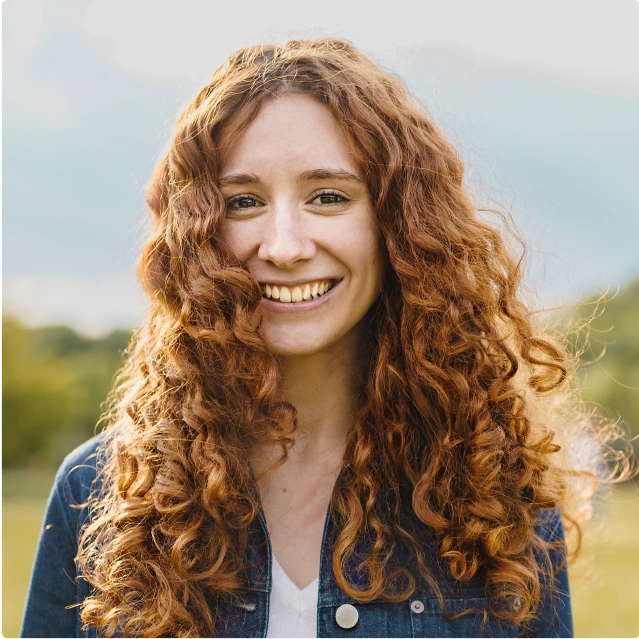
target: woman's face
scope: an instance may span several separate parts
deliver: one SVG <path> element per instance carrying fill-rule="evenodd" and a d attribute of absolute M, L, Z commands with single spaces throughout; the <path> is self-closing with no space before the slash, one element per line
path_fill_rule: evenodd
<path fill-rule="evenodd" d="M 270 349 L 280 355 L 290 356 L 315 353 L 335 344 L 356 328 L 379 294 L 385 261 L 382 241 L 374 218 L 369 194 L 350 153 L 346 139 L 328 108 L 311 97 L 300 94 L 290 94 L 264 101 L 256 118 L 234 143 L 221 169 L 219 185 L 228 205 L 222 228 L 223 237 L 237 257 L 246 263 L 262 287 L 263 335 Z"/>

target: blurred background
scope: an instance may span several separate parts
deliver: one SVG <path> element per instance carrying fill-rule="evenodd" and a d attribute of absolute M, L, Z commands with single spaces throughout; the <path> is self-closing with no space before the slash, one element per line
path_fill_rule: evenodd
<path fill-rule="evenodd" d="M 144 188 L 156 161 L 168 143 L 176 117 L 210 75 L 236 48 L 259 43 L 282 43 L 291 38 L 341 37 L 349 40 L 380 65 L 401 75 L 466 160 L 468 185 L 480 206 L 500 203 L 511 212 L 531 248 L 527 258 L 528 303 L 536 309 L 555 307 L 556 318 L 591 315 L 590 301 L 605 293 L 608 300 L 592 323 L 580 381 L 587 403 L 639 436 L 639 190 L 636 177 L 639 171 L 639 2 L 574 0 L 525 2 L 456 0 L 414 3 L 403 0 L 364 9 L 333 0 L 318 5 L 250 2 L 232 7 L 201 1 L 69 0 L 6 0 L 2 6 L 3 97 L 3 293 L 2 348 L 3 635 L 16 637 L 46 498 L 56 469 L 64 455 L 92 435 L 105 398 L 132 331 L 145 315 L 145 300 L 135 280 L 134 264 L 146 227 Z M 570 568 L 576 635 L 584 637 L 636 637 L 639 633 L 639 492 L 628 482 L 600 495 L 581 558 Z"/>

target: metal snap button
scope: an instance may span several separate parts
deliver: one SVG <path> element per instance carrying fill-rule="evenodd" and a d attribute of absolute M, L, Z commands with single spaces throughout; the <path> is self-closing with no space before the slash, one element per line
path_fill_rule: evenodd
<path fill-rule="evenodd" d="M 422 613 L 424 610 L 424 605 L 421 601 L 417 600 L 415 600 L 411 602 L 410 606 L 412 611 L 416 613 Z"/>
<path fill-rule="evenodd" d="M 523 600 L 521 596 L 515 596 L 513 600 L 513 609 L 515 610 L 519 610 L 523 604 Z"/>
<path fill-rule="evenodd" d="M 336 610 L 335 618 L 338 625 L 342 628 L 348 629 L 354 627 L 358 621 L 359 614 L 356 608 L 350 604 L 343 604 Z"/>

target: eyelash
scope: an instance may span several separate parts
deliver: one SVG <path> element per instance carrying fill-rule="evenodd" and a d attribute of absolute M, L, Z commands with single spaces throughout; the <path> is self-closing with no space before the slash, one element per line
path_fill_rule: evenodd
<path fill-rule="evenodd" d="M 321 206 L 328 207 L 341 205 L 346 203 L 350 200 L 336 191 L 328 190 L 323 190 L 313 194 L 311 197 L 311 201 L 323 196 L 334 196 L 340 199 L 342 201 L 321 204 Z M 250 199 L 257 202 L 257 198 L 248 194 L 241 194 L 228 200 L 226 205 L 228 210 L 239 210 L 252 208 L 256 208 L 256 206 L 244 207 L 237 206 L 238 202 L 244 199 Z"/>

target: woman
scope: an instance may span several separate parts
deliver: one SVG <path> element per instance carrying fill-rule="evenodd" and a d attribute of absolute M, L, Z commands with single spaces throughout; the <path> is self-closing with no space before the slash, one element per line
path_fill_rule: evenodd
<path fill-rule="evenodd" d="M 138 274 L 151 302 L 148 319 L 135 337 L 113 393 L 105 431 L 66 458 L 52 491 L 31 584 L 23 628 L 23 636 L 440 636 L 572 636 L 563 518 L 579 531 L 576 477 L 589 475 L 572 467 L 560 444 L 559 412 L 545 400 L 565 393 L 569 360 L 560 345 L 541 334 L 519 296 L 520 266 L 499 230 L 479 218 L 463 185 L 461 160 L 427 116 L 410 101 L 401 82 L 369 61 L 346 42 L 329 39 L 243 49 L 231 57 L 181 116 L 170 148 L 152 178 L 147 197 L 155 225 L 142 253 Z"/>

